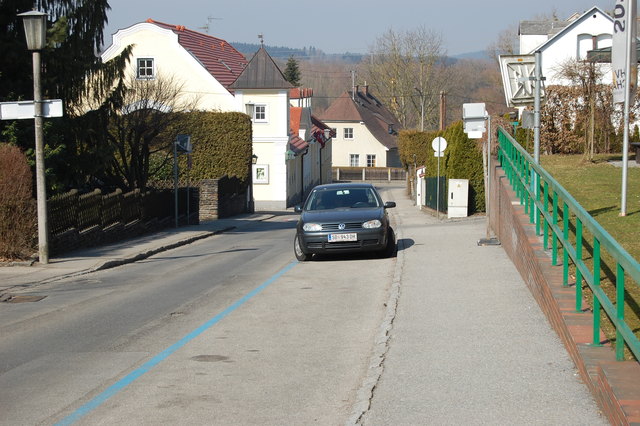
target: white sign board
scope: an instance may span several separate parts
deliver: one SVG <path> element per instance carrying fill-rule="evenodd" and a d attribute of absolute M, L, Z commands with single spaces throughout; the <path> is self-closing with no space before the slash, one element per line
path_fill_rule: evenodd
<path fill-rule="evenodd" d="M 17 101 L 15 102 L 0 102 L 0 120 L 33 119 L 35 114 L 35 101 Z M 42 101 L 42 116 L 46 118 L 57 117 L 62 117 L 63 111 L 62 101 L 59 98 L 54 100 L 46 100 Z"/>
<path fill-rule="evenodd" d="M 437 153 L 441 153 L 446 149 L 447 145 L 447 141 L 442 137 L 436 137 L 432 142 L 432 149 Z"/>
<path fill-rule="evenodd" d="M 500 55 L 500 64 L 504 90 L 507 105 L 510 107 L 527 106 L 534 105 L 535 87 L 535 55 Z M 541 98 L 544 98 L 544 87 L 542 87 Z"/>
<path fill-rule="evenodd" d="M 485 109 L 485 103 L 465 103 L 463 106 L 463 112 L 464 132 L 468 134 L 468 137 L 473 139 L 480 138 L 485 131 L 485 122 L 488 115 Z"/>
<path fill-rule="evenodd" d="M 612 41 L 612 55 L 611 60 L 613 92 L 613 103 L 624 103 L 625 99 L 626 72 L 627 66 L 627 49 L 630 49 L 630 54 L 631 74 L 629 80 L 630 95 L 634 94 L 637 80 L 637 67 L 636 36 L 636 0 L 616 0 L 616 4 L 613 13 L 614 17 L 614 21 Z M 630 47 L 628 42 L 628 38 L 630 39 Z M 628 37 L 629 31 L 632 36 Z"/>

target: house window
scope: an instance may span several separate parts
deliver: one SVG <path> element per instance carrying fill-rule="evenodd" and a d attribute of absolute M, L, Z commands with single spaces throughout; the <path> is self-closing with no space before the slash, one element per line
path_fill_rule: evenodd
<path fill-rule="evenodd" d="M 367 157 L 367 167 L 376 167 L 376 155 L 374 154 L 368 154 Z"/>
<path fill-rule="evenodd" d="M 359 154 L 350 154 L 350 167 L 359 167 Z"/>
<path fill-rule="evenodd" d="M 353 128 L 344 128 L 344 132 L 343 133 L 344 139 L 353 139 Z"/>
<path fill-rule="evenodd" d="M 154 60 L 151 58 L 137 58 L 137 79 L 154 79 Z"/>
<path fill-rule="evenodd" d="M 267 106 L 265 105 L 260 105 L 256 104 L 254 110 L 254 122 L 267 122 Z"/>

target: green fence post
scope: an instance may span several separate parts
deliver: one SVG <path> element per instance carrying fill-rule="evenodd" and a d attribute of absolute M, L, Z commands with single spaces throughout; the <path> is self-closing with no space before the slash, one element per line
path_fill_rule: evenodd
<path fill-rule="evenodd" d="M 593 307 L 593 346 L 601 346 L 600 337 L 601 305 L 598 295 L 595 290 L 600 288 L 601 263 L 600 265 L 600 242 L 598 238 L 594 238 L 593 251 L 593 284 L 594 288 Z"/>
<path fill-rule="evenodd" d="M 544 229 L 543 248 L 545 251 L 549 249 L 548 240 L 549 224 L 547 219 L 545 217 L 544 222 Z M 549 188 L 548 183 L 546 180 L 544 183 L 544 209 L 545 213 L 549 212 L 548 200 L 549 196 Z"/>
<path fill-rule="evenodd" d="M 535 175 L 535 200 L 534 207 L 535 211 L 536 235 L 541 236 L 541 215 L 540 208 L 538 208 L 538 204 L 542 201 L 540 198 L 541 194 L 540 175 L 536 172 Z"/>
<path fill-rule="evenodd" d="M 582 263 L 583 257 L 583 225 L 581 219 L 577 217 L 576 222 L 576 258 L 577 256 L 576 265 L 576 312 L 582 312 L 582 273 L 580 267 Z"/>
<path fill-rule="evenodd" d="M 567 248 L 569 232 L 569 207 L 565 201 L 563 204 L 563 244 L 562 242 L 563 250 L 563 286 L 568 286 L 569 257 L 569 253 Z"/>
<path fill-rule="evenodd" d="M 552 216 L 552 265 L 555 266 L 557 265 L 558 238 L 553 228 L 557 227 L 558 219 L 558 196 L 556 191 L 554 189 L 553 196 L 553 203 L 552 207 L 553 211 Z"/>
<path fill-rule="evenodd" d="M 616 306 L 618 324 L 616 325 L 616 359 L 620 361 L 624 360 L 624 339 L 618 325 L 624 323 L 624 295 L 625 291 L 624 287 L 625 278 L 624 276 L 625 272 L 623 267 L 617 262 L 616 287 Z"/>

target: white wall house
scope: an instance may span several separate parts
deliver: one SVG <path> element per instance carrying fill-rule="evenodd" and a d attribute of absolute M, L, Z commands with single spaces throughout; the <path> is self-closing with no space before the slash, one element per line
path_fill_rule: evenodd
<path fill-rule="evenodd" d="M 330 105 L 328 109 L 321 114 L 321 118 L 324 123 L 334 129 L 336 136 L 332 143 L 332 157 L 333 167 L 401 167 L 397 145 L 397 133 L 400 129 L 397 121 L 381 102 L 370 93 L 367 86 L 363 86 L 362 91 L 357 85 L 354 93 L 348 91 L 344 93 Z"/>
<path fill-rule="evenodd" d="M 537 51 L 541 51 L 542 73 L 546 80 L 545 85 L 565 85 L 569 83 L 557 75 L 562 65 L 572 60 L 586 60 L 588 51 L 612 46 L 613 19 L 598 7 L 593 7 L 582 14 L 576 14 L 565 21 L 521 21 L 519 27 L 519 42 L 520 54 L 532 54 Z M 602 64 L 604 74 L 603 83 L 607 84 L 611 83 L 610 66 Z"/>
<path fill-rule="evenodd" d="M 149 19 L 145 22 L 120 30 L 114 35 L 112 45 L 107 48 L 101 56 L 104 63 L 122 52 L 128 45 L 133 45 L 131 59 L 127 73 L 139 79 L 153 79 L 161 76 L 174 78 L 184 85 L 184 93 L 198 94 L 198 108 L 205 110 L 238 111 L 237 102 L 229 88 L 230 84 L 237 79 L 247 63 L 243 55 L 224 40 L 190 30 L 182 26 L 166 24 Z"/>
<path fill-rule="evenodd" d="M 184 84 L 184 92 L 198 97 L 198 109 L 202 110 L 243 112 L 252 116 L 253 152 L 257 157 L 257 164 L 253 166 L 253 197 L 255 210 L 278 210 L 288 208 L 293 201 L 302 197 L 303 186 L 298 187 L 288 183 L 298 179 L 295 175 L 299 169 L 293 164 L 297 161 L 303 162 L 309 173 L 306 181 L 312 182 L 320 173 L 315 151 L 308 157 L 292 150 L 292 137 L 290 122 L 290 106 L 289 91 L 293 88 L 262 46 L 250 61 L 224 40 L 180 26 L 149 20 L 118 31 L 113 37 L 113 43 L 102 55 L 103 62 L 113 58 L 129 45 L 133 45 L 129 73 L 139 79 L 153 79 L 162 76 L 171 76 Z M 300 191 L 299 195 L 291 191 Z"/>

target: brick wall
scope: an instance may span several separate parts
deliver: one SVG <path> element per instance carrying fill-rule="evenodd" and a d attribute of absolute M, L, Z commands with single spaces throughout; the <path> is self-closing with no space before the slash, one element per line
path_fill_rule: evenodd
<path fill-rule="evenodd" d="M 552 266 L 550 254 L 543 250 L 542 239 L 535 234 L 535 226 L 529 223 L 529 216 L 524 211 L 510 186 L 507 178 L 499 167 L 494 167 L 492 175 L 490 209 L 490 221 L 493 230 L 552 326 L 557 332 L 580 373 L 583 380 L 588 386 L 607 418 L 614 424 L 629 424 L 640 423 L 640 365 L 634 361 L 616 362 L 614 351 L 601 332 L 600 339 L 604 346 L 591 346 L 593 317 L 591 310 L 575 311 L 575 283 L 566 287 L 562 285 L 562 266 Z"/>

